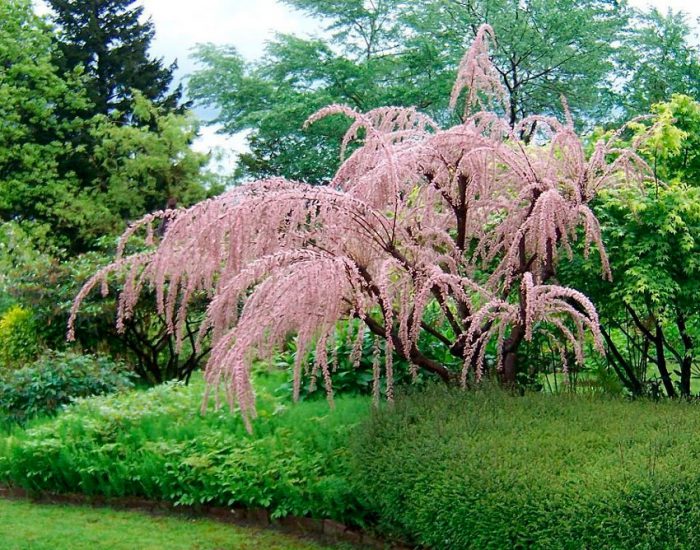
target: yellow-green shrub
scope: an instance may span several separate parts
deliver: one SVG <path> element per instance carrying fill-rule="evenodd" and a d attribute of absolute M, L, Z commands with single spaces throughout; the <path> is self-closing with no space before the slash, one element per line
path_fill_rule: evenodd
<path fill-rule="evenodd" d="M 25 309 L 20 306 L 16 305 L 6 311 L 0 318 L 0 367 L 19 368 L 35 359 L 38 354 L 39 348 L 35 322 L 31 311 Z"/>

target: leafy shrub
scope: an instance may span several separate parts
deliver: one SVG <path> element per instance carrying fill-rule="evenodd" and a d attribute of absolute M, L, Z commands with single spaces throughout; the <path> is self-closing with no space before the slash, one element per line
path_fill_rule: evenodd
<path fill-rule="evenodd" d="M 192 345 L 193 334 L 189 332 L 182 348 L 178 351 L 174 345 L 174 336 L 167 333 L 167 327 L 162 317 L 152 306 L 154 295 L 146 292 L 134 310 L 132 319 L 125 323 L 123 334 L 117 331 L 114 322 L 117 311 L 116 296 L 122 285 L 114 284 L 109 287 L 109 297 L 92 297 L 85 300 L 80 318 L 76 320 L 75 332 L 77 344 L 84 351 L 109 355 L 125 361 L 144 382 L 154 384 L 171 379 L 186 379 L 203 363 L 208 347 L 208 339 L 204 339 L 202 349 L 196 351 Z M 109 262 L 109 257 L 102 249 L 113 248 L 114 237 L 104 237 L 97 242 L 100 249 L 68 258 L 39 254 L 28 256 L 5 273 L 0 273 L 0 305 L 3 291 L 7 293 L 8 298 L 25 305 L 31 309 L 38 337 L 47 348 L 58 350 L 66 348 L 66 328 L 73 300 L 83 282 Z M 129 252 L 144 251 L 146 243 L 135 238 L 129 245 Z M 195 304 L 191 314 L 194 318 L 200 313 Z M 4 265 L 0 257 L 0 269 Z M 0 244 L 2 235 L 0 226 Z"/>
<path fill-rule="evenodd" d="M 18 368 L 35 359 L 39 349 L 37 338 L 35 321 L 32 312 L 17 305 L 13 305 L 0 318 L 0 367 Z"/>
<path fill-rule="evenodd" d="M 383 395 L 386 391 L 386 380 L 378 379 L 375 387 L 373 372 L 373 363 L 378 360 L 379 364 L 384 365 L 385 359 L 385 343 L 380 341 L 378 347 L 376 337 L 366 330 L 363 334 L 356 365 L 352 357 L 358 331 L 361 327 L 360 323 L 354 321 L 341 321 L 336 324 L 334 337 L 327 345 L 327 353 L 330 364 L 329 372 L 334 395 L 372 395 L 374 391 Z M 279 384 L 275 393 L 283 398 L 292 399 L 294 382 L 294 366 L 297 349 L 294 340 L 289 340 L 275 359 L 275 365 L 284 375 Z M 434 374 L 418 369 L 412 372 L 411 365 L 397 353 L 393 353 L 393 383 L 399 387 L 411 384 L 417 387 L 439 380 Z M 315 350 L 307 352 L 304 363 L 308 375 L 300 378 L 299 400 L 326 398 L 326 392 L 321 372 L 311 373 L 315 355 Z M 436 343 L 435 338 L 428 334 L 421 334 L 420 343 L 427 356 L 443 364 L 449 364 L 450 358 Z M 435 311 L 428 311 L 426 316 L 435 316 Z M 267 367 L 268 376 L 273 372 Z"/>
<path fill-rule="evenodd" d="M 258 391 L 259 417 L 254 423 L 254 434 L 248 434 L 240 418 L 225 410 L 210 410 L 204 415 L 193 413 L 201 403 L 204 382 L 198 375 L 189 386 L 171 383 L 144 390 L 79 400 L 68 407 L 57 417 L 0 440 L 0 482 L 11 483 L 33 490 L 113 496 L 139 496 L 187 505 L 207 503 L 224 506 L 265 507 L 277 518 L 289 514 L 328 517 L 350 522 L 363 520 L 348 477 L 348 440 L 354 426 L 366 415 L 370 405 L 366 398 L 338 397 L 334 411 L 325 402 L 311 401 L 288 407 L 272 396 L 272 390 L 261 386 Z"/>
<path fill-rule="evenodd" d="M 569 395 L 552 396 L 532 394 L 515 398 L 496 391 L 462 392 L 436 388 L 399 399 L 395 407 L 377 414 L 360 429 L 352 447 L 352 475 L 360 502 L 372 512 L 380 530 L 431 548 L 700 548 L 700 469 L 698 465 L 700 417 L 698 404 L 638 402 Z"/>
<path fill-rule="evenodd" d="M 29 366 L 0 374 L 0 419 L 21 423 L 32 417 L 43 414 L 53 414 L 61 407 L 75 398 L 108 393 L 132 387 L 131 377 L 122 365 L 104 356 L 83 355 L 67 352 L 59 352 L 49 351 Z"/>

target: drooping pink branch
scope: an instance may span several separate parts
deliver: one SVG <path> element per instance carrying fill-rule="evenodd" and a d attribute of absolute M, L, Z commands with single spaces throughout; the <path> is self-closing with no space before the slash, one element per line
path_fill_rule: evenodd
<path fill-rule="evenodd" d="M 194 336 L 186 316 L 194 298 L 206 294 L 210 301 L 197 338 L 211 337 L 213 347 L 205 374 L 211 392 L 222 384 L 230 407 L 239 408 L 248 424 L 254 416 L 254 390 L 249 379 L 251 361 L 270 358 L 290 336 L 296 336 L 297 352 L 294 368 L 294 395 L 298 395 L 305 357 L 315 350 L 311 372 L 324 380 L 330 401 L 332 354 L 328 355 L 339 322 L 360 318 L 362 328 L 353 338 L 352 362 L 358 364 L 366 328 L 375 337 L 374 378 L 383 372 L 378 358 L 383 348 L 388 399 L 392 397 L 393 352 L 448 382 L 473 374 L 478 379 L 487 372 L 486 349 L 495 343 L 498 369 L 514 381 L 518 347 L 540 329 L 559 351 L 572 345 L 576 360 L 582 360 L 584 336 L 590 332 L 597 347 L 601 341 L 596 311 L 583 294 L 553 284 L 558 264 L 571 256 L 581 233 L 585 255 L 594 250 L 600 255 L 604 277 L 611 275 L 598 222 L 589 205 L 599 190 L 648 177 L 649 170 L 633 149 L 620 146 L 619 134 L 598 143 L 589 157 L 569 115 L 563 124 L 549 117 L 531 117 L 512 130 L 508 120 L 492 112 L 468 113 L 488 95 L 502 96 L 498 77 L 487 55 L 493 31 L 485 25 L 462 61 L 452 96 L 453 105 L 467 88 L 465 118 L 461 124 L 444 130 L 414 109 L 387 107 L 361 113 L 344 106 L 333 105 L 309 117 L 309 124 L 325 116 L 340 114 L 351 119 L 342 143 L 344 153 L 351 143 L 356 145 L 328 187 L 315 187 L 274 178 L 237 187 L 187 209 L 151 214 L 130 227 L 120 242 L 117 261 L 90 278 L 76 298 L 69 321 L 71 335 L 81 302 L 91 290 L 116 274 L 125 278 L 118 304 L 118 327 L 133 314 L 135 303 L 145 288 L 155 288 L 156 308 L 179 343 Z M 459 373 L 436 361 L 420 343 L 424 332 L 463 365 Z M 158 241 L 152 251 L 123 257 L 130 239 L 141 231 Z M 521 137 L 528 128 L 536 128 L 537 140 L 527 142 Z M 154 229 L 157 222 L 164 228 L 160 236 Z"/>

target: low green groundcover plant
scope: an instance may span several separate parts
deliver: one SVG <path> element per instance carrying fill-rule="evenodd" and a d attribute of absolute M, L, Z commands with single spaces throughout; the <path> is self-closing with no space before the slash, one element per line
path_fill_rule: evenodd
<path fill-rule="evenodd" d="M 494 390 L 466 392 L 435 388 L 399 399 L 395 407 L 374 416 L 353 441 L 352 476 L 363 505 L 372 511 L 380 530 L 431 548 L 547 548 L 700 548 L 700 408 L 699 404 L 620 400 L 580 396 L 530 394 L 515 398 Z"/>
<path fill-rule="evenodd" d="M 267 508 L 275 518 L 290 514 L 330 518 L 358 524 L 362 519 L 348 474 L 348 439 L 355 425 L 369 413 L 370 401 L 367 397 L 338 397 L 332 410 L 325 401 L 315 400 L 295 405 L 272 396 L 274 384 L 258 383 L 258 416 L 249 435 L 240 418 L 225 407 L 218 411 L 211 408 L 203 415 L 198 413 L 203 393 L 203 383 L 200 375 L 188 386 L 170 383 L 147 390 L 80 400 L 69 406 L 55 419 L 36 422 L 26 430 L 17 430 L 0 441 L 0 481 L 31 490 L 113 496 L 139 496 L 187 505 L 207 504 Z"/>
<path fill-rule="evenodd" d="M 60 352 L 48 351 L 37 360 L 25 367 L 18 369 L 0 369 L 0 425 L 11 423 L 23 423 L 37 415 L 52 415 L 73 399 L 94 395 L 100 395 L 128 389 L 133 386 L 130 374 L 123 365 L 105 356 L 85 355 L 69 352 Z"/>

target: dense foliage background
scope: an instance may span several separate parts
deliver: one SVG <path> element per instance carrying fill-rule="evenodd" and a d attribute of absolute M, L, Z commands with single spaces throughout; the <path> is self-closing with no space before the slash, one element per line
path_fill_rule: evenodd
<path fill-rule="evenodd" d="M 694 26 L 681 12 L 639 11 L 621 2 L 513 2 L 488 0 L 462 3 L 385 1 L 371 4 L 354 0 L 335 3 L 289 0 L 288 5 L 321 22 L 326 32 L 314 39 L 281 34 L 269 43 L 265 57 L 252 64 L 228 46 L 203 44 L 195 51 L 200 69 L 189 78 L 189 96 L 198 104 L 216 109 L 225 132 L 248 131 L 249 150 L 239 157 L 237 178 L 285 176 L 315 183 L 327 181 L 338 165 L 340 140 L 348 122 L 335 116 L 302 130 L 302 122 L 316 109 L 337 101 L 364 110 L 384 104 L 415 105 L 446 125 L 460 118 L 446 105 L 458 60 L 480 23 L 489 22 L 498 37 L 492 56 L 509 96 L 511 112 L 505 114 L 513 124 L 534 112 L 561 115 L 560 94 L 566 96 L 577 124 L 592 131 L 590 142 L 632 116 L 653 113 L 664 123 L 642 153 L 665 185 L 603 197 L 597 207 L 613 262 L 614 284 L 594 283 L 589 276 L 597 266 L 575 263 L 570 275 L 563 266 L 562 280 L 590 295 L 601 312 L 608 347 L 604 365 L 595 359 L 585 368 L 605 383 L 611 371 L 632 394 L 657 393 L 690 395 L 696 360 L 693 348 L 698 328 L 693 284 L 697 209 L 698 52 L 692 41 Z M 42 349 L 65 348 L 62 328 L 70 302 L 80 284 L 93 270 L 108 262 L 115 238 L 130 221 L 166 206 L 191 204 L 223 189 L 205 168 L 207 157 L 190 149 L 198 124 L 182 103 L 181 90 L 171 88 L 174 65 L 151 57 L 148 50 L 156 30 L 134 0 L 104 0 L 95 11 L 85 2 L 52 2 L 49 20 L 36 16 L 27 0 L 3 3 L 2 50 L 7 59 L 0 74 L 3 125 L 0 130 L 0 212 L 3 273 L 0 312 L 26 317 L 25 326 L 37 326 L 35 339 L 8 317 L 2 327 L 17 326 L 17 337 L 6 363 L 30 360 Z M 78 340 L 84 350 L 108 352 L 124 360 L 150 383 L 187 376 L 206 358 L 188 348 L 177 353 L 159 315 L 152 315 L 146 299 L 139 320 L 128 327 L 125 339 L 110 326 L 115 302 L 95 300 L 79 323 Z M 527 349 L 520 380 L 535 387 L 557 381 L 537 374 L 562 369 L 543 342 Z"/>
<path fill-rule="evenodd" d="M 50 14 L 40 17 L 29 0 L 0 1 L 0 482 L 39 491 L 146 497 L 184 504 L 263 507 L 279 518 L 290 514 L 332 518 L 430 548 L 540 547 L 679 548 L 698 548 L 697 398 L 700 393 L 700 59 L 696 40 L 697 24 L 681 12 L 637 9 L 620 0 L 418 0 L 283 0 L 325 29 L 315 37 L 275 35 L 258 61 L 244 58 L 233 46 L 200 43 L 194 51 L 197 67 L 184 90 L 173 79 L 174 63 L 153 57 L 149 48 L 157 30 L 136 0 L 49 0 Z M 510 102 L 502 114 L 512 127 L 535 112 L 565 119 L 564 95 L 589 156 L 598 139 L 618 135 L 625 144 L 635 144 L 652 173 L 647 183 L 602 192 L 590 205 L 599 219 L 613 281 L 600 280 L 600 261 L 574 242 L 570 260 L 558 266 L 556 282 L 582 291 L 597 307 L 605 349 L 576 365 L 573 349 L 558 350 L 538 336 L 518 349 L 517 383 L 506 392 L 470 380 L 468 393 L 434 386 L 434 378 L 395 356 L 396 405 L 372 407 L 373 380 L 384 349 L 367 333 L 355 353 L 349 337 L 338 338 L 327 351 L 336 369 L 330 374 L 338 396 L 329 410 L 312 350 L 305 350 L 300 404 L 292 406 L 295 341 L 288 338 L 271 364 L 256 365 L 258 412 L 251 435 L 226 409 L 197 414 L 204 388 L 200 372 L 210 351 L 208 335 L 199 349 L 194 343 L 208 297 L 196 295 L 180 348 L 152 289 L 147 288 L 121 332 L 114 327 L 124 278 L 109 284 L 107 297 L 88 296 L 76 321 L 76 343 L 65 342 L 66 324 L 74 297 L 90 276 L 111 262 L 119 235 L 134 221 L 161 209 L 192 205 L 250 179 L 281 176 L 315 185 L 327 184 L 338 167 L 347 118 L 332 116 L 303 129 L 303 122 L 318 109 L 337 102 L 364 112 L 383 105 L 415 106 L 446 127 L 464 121 L 448 104 L 459 60 L 484 22 L 494 28 L 493 63 Z M 235 174 L 212 174 L 208 156 L 191 148 L 202 124 L 190 110 L 193 105 L 214 110 L 225 134 L 245 133 L 247 149 L 239 154 Z M 418 344 L 428 359 L 451 369 L 460 367 L 434 334 L 424 334 Z M 167 232 L 167 220 L 129 245 L 128 253 L 147 250 Z M 540 147 L 543 139 L 536 124 L 518 129 L 526 147 Z M 499 352 L 493 345 L 484 351 L 487 364 L 494 368 Z M 353 322 L 337 325 L 338 335 L 356 334 Z M 434 326 L 446 321 L 428 308 Z"/>

